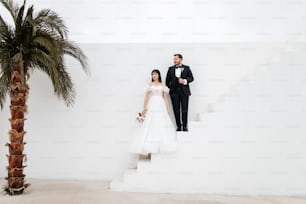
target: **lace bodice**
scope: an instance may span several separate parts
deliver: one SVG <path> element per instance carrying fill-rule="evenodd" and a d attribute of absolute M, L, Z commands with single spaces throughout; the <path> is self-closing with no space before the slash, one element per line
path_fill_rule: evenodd
<path fill-rule="evenodd" d="M 162 96 L 163 94 L 163 92 L 168 93 L 169 93 L 169 88 L 167 86 L 157 85 L 158 86 L 152 85 L 148 85 L 146 89 L 146 91 L 151 93 L 151 96 Z"/>

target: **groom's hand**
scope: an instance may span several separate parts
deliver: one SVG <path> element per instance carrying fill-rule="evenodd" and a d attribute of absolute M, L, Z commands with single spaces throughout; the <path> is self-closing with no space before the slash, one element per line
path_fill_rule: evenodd
<path fill-rule="evenodd" d="M 184 84 L 185 80 L 184 82 L 184 79 L 180 78 L 178 79 L 180 84 Z"/>

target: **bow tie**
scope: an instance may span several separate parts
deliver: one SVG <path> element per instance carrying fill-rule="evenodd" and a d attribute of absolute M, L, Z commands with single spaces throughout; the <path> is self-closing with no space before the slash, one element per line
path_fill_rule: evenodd
<path fill-rule="evenodd" d="M 182 68 L 182 66 L 175 66 L 175 68 Z"/>

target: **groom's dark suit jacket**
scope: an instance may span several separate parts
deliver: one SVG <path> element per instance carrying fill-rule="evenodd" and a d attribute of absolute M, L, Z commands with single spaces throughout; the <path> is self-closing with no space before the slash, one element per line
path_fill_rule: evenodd
<path fill-rule="evenodd" d="M 175 74 L 175 73 L 176 66 L 175 65 L 170 67 L 169 67 L 166 78 L 166 84 L 170 90 L 169 94 L 173 94 L 177 88 L 182 88 L 182 89 L 186 96 L 192 95 L 188 84 L 194 80 L 193 75 L 191 71 L 189 66 L 182 64 L 183 69 L 184 68 L 182 73 L 181 74 L 181 78 L 186 79 L 187 81 L 187 85 L 181 84 L 178 83 L 178 80 Z"/>

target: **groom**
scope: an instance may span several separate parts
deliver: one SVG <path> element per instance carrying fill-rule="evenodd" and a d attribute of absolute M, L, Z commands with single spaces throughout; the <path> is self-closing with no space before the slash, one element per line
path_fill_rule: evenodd
<path fill-rule="evenodd" d="M 191 94 L 189 84 L 194 80 L 193 75 L 189 66 L 182 64 L 183 56 L 180 54 L 174 54 L 173 58 L 174 66 L 169 67 L 166 78 L 166 84 L 170 91 L 169 93 L 171 98 L 173 109 L 175 116 L 177 128 L 177 131 L 181 131 L 183 126 L 183 131 L 188 131 L 187 125 L 188 111 L 188 107 L 189 97 Z M 182 120 L 183 124 L 181 122 L 181 111 L 182 113 Z"/>

